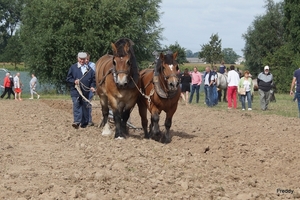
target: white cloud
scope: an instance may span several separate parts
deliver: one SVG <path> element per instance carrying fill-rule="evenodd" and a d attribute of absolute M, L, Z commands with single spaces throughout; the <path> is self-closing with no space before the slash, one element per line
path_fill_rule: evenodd
<path fill-rule="evenodd" d="M 179 45 L 194 52 L 201 50 L 201 44 L 207 44 L 211 35 L 217 33 L 222 41 L 222 48 L 232 48 L 237 54 L 242 55 L 242 49 L 244 48 L 245 42 L 242 38 L 242 34 L 246 33 L 247 29 L 252 23 L 256 16 L 264 14 L 265 10 L 264 6 L 265 2 L 262 0 L 252 0 L 250 1 L 238 0 L 162 0 L 161 9 L 159 10 L 163 13 L 159 22 L 164 29 L 163 34 L 164 39 L 161 43 L 168 46 L 168 45 L 173 44 L 177 41 Z M 275 2 L 279 2 L 281 0 L 275 0 Z"/>

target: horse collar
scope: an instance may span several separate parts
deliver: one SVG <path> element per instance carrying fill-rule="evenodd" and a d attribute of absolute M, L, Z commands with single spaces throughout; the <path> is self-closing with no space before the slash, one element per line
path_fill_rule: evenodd
<path fill-rule="evenodd" d="M 160 83 L 159 78 L 158 76 L 154 76 L 153 78 L 153 82 L 155 90 L 159 97 L 160 96 L 161 98 L 165 98 L 166 99 L 174 97 L 177 93 L 177 90 L 173 91 L 164 91 L 164 90 L 161 85 L 161 81 Z"/>

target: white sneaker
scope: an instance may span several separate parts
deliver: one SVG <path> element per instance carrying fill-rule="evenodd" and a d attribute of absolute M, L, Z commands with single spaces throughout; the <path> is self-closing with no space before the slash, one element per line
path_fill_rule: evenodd
<path fill-rule="evenodd" d="M 30 98 L 28 99 L 32 99 L 34 98 Z"/>
<path fill-rule="evenodd" d="M 37 98 L 38 100 L 40 97 L 40 95 L 38 95 Z"/>
<path fill-rule="evenodd" d="M 252 108 L 248 108 L 248 110 L 252 110 Z"/>
<path fill-rule="evenodd" d="M 242 110 L 244 111 L 246 109 L 243 108 Z"/>

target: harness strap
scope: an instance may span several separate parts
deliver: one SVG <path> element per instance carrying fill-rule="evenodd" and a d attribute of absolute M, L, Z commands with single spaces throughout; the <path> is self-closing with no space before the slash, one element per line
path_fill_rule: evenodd
<path fill-rule="evenodd" d="M 113 69 L 111 67 L 111 69 L 107 71 L 107 72 L 101 80 L 98 85 L 101 86 L 105 80 L 107 76 L 111 73 Z"/>

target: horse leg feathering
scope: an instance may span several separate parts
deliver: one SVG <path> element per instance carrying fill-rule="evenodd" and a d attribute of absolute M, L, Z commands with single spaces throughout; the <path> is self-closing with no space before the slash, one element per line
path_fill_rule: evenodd
<path fill-rule="evenodd" d="M 150 138 L 151 137 L 155 140 L 159 140 L 161 135 L 160 135 L 161 133 L 159 127 L 159 118 L 160 118 L 159 114 L 155 112 L 155 114 L 154 112 L 151 116 L 150 134 Z"/>
<path fill-rule="evenodd" d="M 138 103 L 137 101 L 140 117 L 141 115 L 141 122 L 143 129 L 144 133 L 144 137 L 147 139 L 150 139 L 150 136 L 148 131 L 148 127 L 147 110 L 147 105 L 143 105 L 144 101 L 143 103 L 142 99 L 138 99 Z"/>
<path fill-rule="evenodd" d="M 107 124 L 109 112 L 108 104 L 108 100 L 107 96 L 103 95 L 99 95 L 100 97 L 100 101 L 101 105 L 102 113 L 103 118 L 101 124 L 100 122 L 100 127 L 102 127 L 102 128 Z"/>
<path fill-rule="evenodd" d="M 123 135 L 129 135 L 127 127 L 127 122 L 129 118 L 131 110 L 129 109 L 125 110 L 122 112 L 121 128 L 121 132 L 122 130 Z"/>

